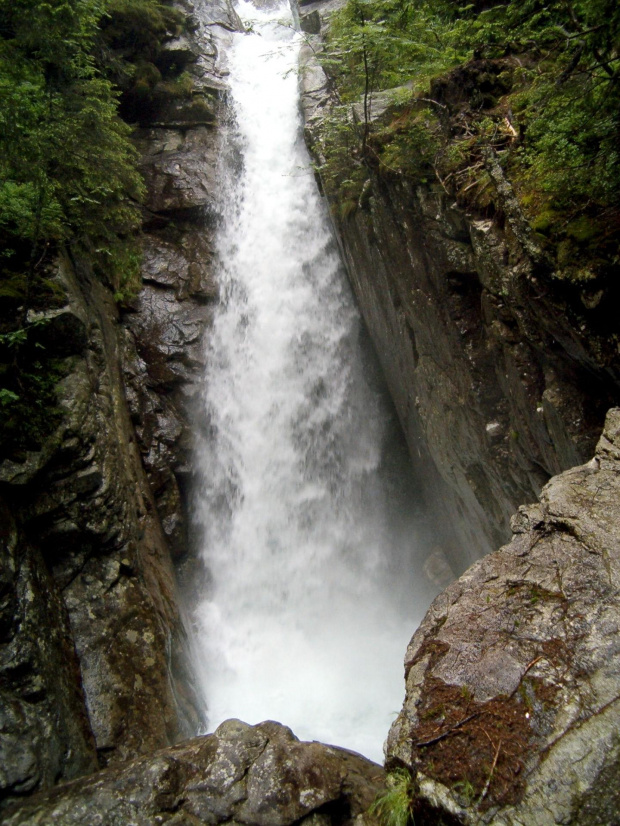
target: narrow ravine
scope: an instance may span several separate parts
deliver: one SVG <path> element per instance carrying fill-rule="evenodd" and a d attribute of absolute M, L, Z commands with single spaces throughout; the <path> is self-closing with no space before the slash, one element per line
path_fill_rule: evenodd
<path fill-rule="evenodd" d="M 381 761 L 382 743 L 403 696 L 402 660 L 406 645 L 435 591 L 421 571 L 426 549 L 402 446 L 395 435 L 392 412 L 375 379 L 377 368 L 368 348 L 319 196 L 301 134 L 296 66 L 299 41 L 286 6 L 263 11 L 243 2 L 237 9 L 252 33 L 236 35 L 228 57 L 234 114 L 222 168 L 224 216 L 219 238 L 221 300 L 210 337 L 204 399 L 209 427 L 197 459 L 204 485 L 197 493 L 197 514 L 204 533 L 203 555 L 211 579 L 197 610 L 198 657 L 211 730 L 229 716 L 252 723 L 271 718 L 287 724 L 300 737 L 346 746 Z"/>

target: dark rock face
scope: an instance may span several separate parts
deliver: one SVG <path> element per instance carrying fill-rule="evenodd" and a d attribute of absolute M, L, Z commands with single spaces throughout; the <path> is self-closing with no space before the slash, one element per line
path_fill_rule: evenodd
<path fill-rule="evenodd" d="M 28 545 L 20 533 L 6 504 L 0 500 L 0 798 L 9 795 L 26 795 L 36 788 L 48 786 L 60 779 L 66 780 L 97 768 L 95 745 L 85 710 L 78 662 L 73 645 L 67 612 L 61 596 L 38 551 Z"/>
<path fill-rule="evenodd" d="M 371 823 L 369 816 L 364 814 L 383 787 L 384 773 L 380 767 L 354 753 L 316 743 L 302 743 L 284 726 L 271 722 L 252 727 L 234 719 L 222 724 L 213 735 L 199 738 L 61 787 L 45 795 L 39 795 L 14 812 L 6 815 L 5 826 L 25 826 L 37 823 L 53 823 L 65 826 L 97 822 L 100 826 L 210 824 L 228 823 L 249 826 L 288 826 L 294 824 L 322 826 Z"/>
<path fill-rule="evenodd" d="M 407 692 L 404 706 L 388 738 L 388 767 L 406 766 L 413 774 L 419 790 L 419 806 L 430 805 L 456 817 L 459 823 L 599 826 L 616 822 L 620 801 L 617 779 L 620 768 L 620 661 L 619 628 L 620 540 L 617 516 L 620 502 L 620 409 L 611 409 L 593 460 L 553 478 L 543 490 L 539 504 L 520 508 L 513 520 L 513 542 L 477 563 L 436 599 L 409 646 L 406 657 Z"/>
<path fill-rule="evenodd" d="M 143 154 L 150 199 L 147 210 L 143 293 L 121 318 L 111 295 L 83 262 L 61 259 L 54 279 L 66 305 L 48 312 L 42 329 L 46 351 L 66 366 L 58 388 L 59 425 L 39 449 L 16 461 L 0 463 L 0 798 L 9 800 L 90 771 L 168 745 L 197 732 L 202 713 L 187 664 L 188 639 L 179 612 L 171 555 L 178 557 L 187 550 L 182 484 L 186 477 L 192 400 L 203 372 L 202 339 L 216 292 L 209 270 L 211 256 L 209 230 L 215 210 L 215 157 L 219 140 L 216 121 L 223 114 L 225 85 L 218 66 L 219 43 L 227 30 L 239 27 L 236 15 L 224 1 L 203 12 L 195 25 L 202 31 L 204 48 L 190 37 L 167 45 L 194 77 L 195 89 L 191 99 L 158 106 L 158 124 L 148 123 L 136 137 Z"/>
<path fill-rule="evenodd" d="M 191 415 L 204 373 L 203 336 L 211 317 L 211 304 L 218 294 L 209 269 L 213 255 L 207 217 L 215 208 L 213 204 L 217 190 L 213 177 L 215 172 L 215 147 L 219 140 L 218 133 L 200 128 L 171 141 L 170 130 L 148 130 L 141 141 L 146 159 L 145 169 L 152 188 L 166 190 L 165 211 L 155 212 L 162 204 L 156 191 L 153 195 L 145 243 L 143 271 L 143 288 L 133 305 L 134 312 L 125 315 L 124 366 L 128 400 L 145 467 L 153 490 L 164 531 L 175 556 L 179 557 L 188 549 L 181 487 L 189 472 Z"/>
<path fill-rule="evenodd" d="M 317 10 L 315 10 L 307 14 L 300 16 L 300 27 L 302 31 L 308 34 L 319 34 L 321 29 L 321 21 L 320 16 Z"/>
<path fill-rule="evenodd" d="M 136 140 L 142 155 L 147 191 L 143 277 L 143 288 L 123 322 L 125 333 L 123 359 L 127 396 L 143 462 L 153 492 L 164 533 L 176 560 L 187 553 L 186 489 L 190 473 L 192 435 L 196 425 L 200 388 L 205 369 L 203 337 L 211 318 L 212 305 L 218 294 L 212 271 L 214 225 L 219 211 L 218 159 L 222 138 L 221 125 L 227 121 L 225 70 L 220 64 L 219 53 L 224 50 L 230 33 L 243 27 L 229 3 L 224 0 L 195 8 L 196 36 L 190 42 L 168 44 L 169 49 L 185 48 L 190 57 L 187 67 L 195 87 L 190 101 L 180 102 L 174 111 L 158 112 L 158 121 L 138 130 Z M 193 118 L 181 108 L 194 107 L 197 100 L 210 117 Z"/>
<path fill-rule="evenodd" d="M 453 566 L 459 570 L 508 539 L 510 516 L 519 505 L 532 500 L 551 476 L 590 457 L 607 410 L 618 398 L 617 354 L 611 352 L 612 343 L 588 324 L 587 309 L 576 307 L 559 281 L 546 276 L 536 245 L 500 167 L 488 160 L 504 217 L 502 223 L 459 209 L 439 185 L 414 186 L 401 178 L 381 178 L 370 171 L 355 211 L 344 219 L 332 203 L 334 226 L 357 298 L 379 355 L 415 462 L 426 480 L 428 504 L 441 500 L 444 518 L 460 528 L 460 540 L 452 554 Z M 315 155 L 320 158 L 324 114 L 330 103 L 329 86 L 309 46 L 304 49 L 302 85 L 307 139 Z M 315 4 L 325 19 L 331 4 Z"/>
<path fill-rule="evenodd" d="M 66 313 L 84 326 L 86 336 L 66 362 L 67 374 L 58 384 L 59 425 L 40 450 L 21 463 L 5 460 L 0 467 L 3 497 L 14 518 L 14 528 L 8 525 L 2 566 L 10 575 L 6 585 L 7 627 L 19 629 L 14 641 L 9 634 L 2 688 L 14 708 L 28 708 L 30 722 L 21 733 L 20 748 L 38 755 L 37 781 L 31 780 L 33 769 L 22 761 L 12 764 L 13 777 L 6 792 L 35 788 L 93 767 L 94 753 L 86 713 L 93 733 L 100 763 L 122 759 L 168 744 L 195 730 L 196 714 L 173 673 L 171 652 L 180 649 L 184 633 L 175 599 L 175 586 L 170 557 L 141 463 L 126 406 L 120 371 L 115 307 L 108 292 L 84 270 L 76 272 L 68 259 L 60 263 L 56 281 L 69 298 Z M 42 748 L 40 728 L 50 728 L 50 743 Z M 2 730 L 2 744 L 12 741 L 10 723 Z M 66 339 L 59 347 L 64 353 L 75 339 Z M 47 717 L 57 718 L 51 728 Z"/>

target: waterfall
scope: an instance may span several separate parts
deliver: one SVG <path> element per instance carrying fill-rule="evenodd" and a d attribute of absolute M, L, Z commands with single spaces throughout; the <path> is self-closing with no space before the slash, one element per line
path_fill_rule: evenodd
<path fill-rule="evenodd" d="M 406 645 L 434 593 L 421 573 L 422 539 L 402 456 L 402 444 L 395 447 L 392 411 L 373 377 L 376 371 L 332 236 L 302 139 L 296 70 L 299 42 L 286 7 L 259 10 L 243 1 L 237 11 L 252 24 L 251 33 L 235 35 L 228 61 L 234 114 L 222 169 L 224 198 L 218 252 L 221 298 L 210 336 L 204 398 L 208 427 L 197 459 L 203 482 L 197 494 L 197 514 L 203 533 L 203 555 L 210 579 L 196 609 L 199 666 L 211 729 L 230 716 L 254 723 L 273 718 L 289 726 L 301 738 L 338 744 L 381 761 L 383 740 L 404 696 L 402 661 Z"/>

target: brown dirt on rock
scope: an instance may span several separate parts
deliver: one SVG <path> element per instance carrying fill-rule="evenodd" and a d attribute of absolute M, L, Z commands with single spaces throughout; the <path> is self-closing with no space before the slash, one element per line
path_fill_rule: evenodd
<path fill-rule="evenodd" d="M 422 703 L 418 713 L 419 722 L 411 732 L 413 765 L 425 775 L 440 782 L 457 794 L 464 806 L 477 805 L 481 810 L 518 802 L 522 798 L 525 788 L 525 761 L 532 748 L 533 733 L 529 721 L 530 713 L 526 705 L 513 697 L 499 696 L 484 703 L 476 702 L 467 688 L 449 685 L 434 677 L 428 677 L 425 683 Z"/>

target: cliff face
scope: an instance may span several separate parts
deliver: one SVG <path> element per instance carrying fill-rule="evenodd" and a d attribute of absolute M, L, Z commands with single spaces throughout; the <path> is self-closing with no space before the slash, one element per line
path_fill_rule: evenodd
<path fill-rule="evenodd" d="M 217 290 L 211 271 L 213 252 L 212 234 L 217 215 L 220 194 L 217 179 L 221 134 L 218 128 L 227 118 L 225 70 L 220 55 L 225 50 L 228 33 L 242 26 L 227 2 L 214 2 L 196 7 L 194 16 L 198 28 L 195 38 L 167 44 L 174 59 L 187 66 L 192 76 L 194 90 L 189 100 L 164 102 L 154 121 L 135 133 L 147 186 L 142 289 L 123 318 L 124 338 L 124 376 L 128 401 L 143 461 L 166 538 L 177 561 L 187 552 L 187 484 L 190 474 L 192 435 L 195 431 L 204 369 L 203 338 Z"/>
<path fill-rule="evenodd" d="M 8 617 L 9 631 L 3 643 L 3 693 L 16 718 L 28 721 L 18 739 L 2 742 L 9 751 L 6 762 L 17 774 L 7 780 L 6 792 L 18 792 L 74 774 L 86 765 L 78 757 L 87 747 L 91 765 L 95 754 L 103 761 L 122 759 L 177 738 L 181 732 L 191 730 L 191 721 L 182 722 L 170 655 L 183 633 L 174 597 L 174 580 L 169 555 L 138 453 L 123 393 L 114 305 L 104 288 L 68 261 L 61 262 L 56 278 L 69 302 L 46 326 L 48 333 L 55 329 L 54 341 L 47 344 L 69 356 L 68 373 L 58 386 L 61 421 L 41 450 L 20 463 L 5 460 L 1 469 L 2 497 L 16 525 L 5 538 L 6 571 L 25 581 Z M 86 705 L 76 712 L 75 704 L 80 702 L 80 674 Z M 63 725 L 71 715 L 83 724 Z M 54 611 L 48 618 L 46 600 Z M 36 744 L 46 738 L 45 750 Z"/>
<path fill-rule="evenodd" d="M 517 506 L 536 497 L 549 477 L 587 459 L 594 447 L 608 407 L 618 395 L 617 358 L 604 334 L 598 334 L 587 294 L 569 290 L 558 278 L 551 279 L 546 264 L 499 165 L 489 156 L 488 169 L 502 217 L 494 219 L 458 206 L 438 182 L 414 185 L 403 176 L 380 174 L 369 169 L 357 206 L 344 217 L 337 203 L 331 203 L 334 228 L 363 314 L 380 357 L 415 462 L 426 485 L 429 504 L 441 500 L 445 519 L 458 527 L 460 547 L 451 549 L 454 566 L 460 570 L 507 539 L 510 514 Z M 334 99 L 330 87 L 314 56 L 320 42 L 305 47 L 302 62 L 302 87 L 308 145 L 321 163 L 326 117 Z M 328 20 L 331 3 L 304 4 L 302 21 Z M 380 119 L 386 103 L 378 99 L 374 106 Z M 448 86 L 436 96 L 455 92 Z"/>
<path fill-rule="evenodd" d="M 164 100 L 135 137 L 143 154 L 147 185 L 143 291 L 121 316 L 109 291 L 91 273 L 88 262 L 62 257 L 52 277 L 58 308 L 45 313 L 41 345 L 62 363 L 63 377 L 58 385 L 58 425 L 39 449 L 0 464 L 1 551 L 0 568 L 0 798 L 10 799 L 178 741 L 197 732 L 203 714 L 186 661 L 187 638 L 177 603 L 173 561 L 186 550 L 186 513 L 182 490 L 190 442 L 187 430 L 202 369 L 201 343 L 215 290 L 209 274 L 210 251 L 209 230 L 214 215 L 218 121 L 223 117 L 225 88 L 218 57 L 222 38 L 239 24 L 234 14 L 224 2 L 201 12 L 194 22 L 205 46 L 197 47 L 198 38 L 182 38 L 166 45 L 171 59 L 186 67 L 195 81 L 191 98 Z"/>
<path fill-rule="evenodd" d="M 58 389 L 59 422 L 40 450 L 0 465 L 0 791 L 10 823 L 83 822 L 95 811 L 102 823 L 305 823 L 312 825 L 374 822 L 365 812 L 383 781 L 382 773 L 358 757 L 314 744 L 302 744 L 273 722 L 254 728 L 232 721 L 211 737 L 169 746 L 195 733 L 202 715 L 185 657 L 187 638 L 177 602 L 174 564 L 186 554 L 190 433 L 204 363 L 201 342 L 216 291 L 209 267 L 217 208 L 216 168 L 226 84 L 218 53 L 226 32 L 239 26 L 234 13 L 223 3 L 194 10 L 204 47 L 185 37 L 168 44 L 168 51 L 194 78 L 190 98 L 164 97 L 137 133 L 149 192 L 145 221 L 144 290 L 122 313 L 84 261 L 62 258 L 53 277 L 60 306 L 46 313 L 41 343 L 65 365 Z M 596 302 L 553 286 L 507 182 L 489 159 L 489 170 L 503 207 L 502 222 L 459 208 L 439 185 L 417 186 L 370 172 L 355 210 L 346 218 L 333 214 L 337 236 L 432 508 L 459 532 L 447 549 L 456 570 L 504 542 L 515 506 L 534 499 L 550 476 L 589 458 L 619 378 L 606 342 L 587 321 Z M 617 813 L 617 590 L 618 412 L 611 413 L 593 461 L 557 477 L 543 491 L 540 504 L 519 510 L 511 544 L 481 561 L 438 598 L 407 651 L 407 698 L 388 740 L 388 765 L 409 770 L 420 814 L 430 822 L 608 824 Z M 303 81 L 308 140 L 319 155 L 323 114 L 330 101 L 326 80 L 307 49 Z M 305 6 L 307 31 L 318 31 L 326 4 Z M 103 767 L 105 771 L 46 793 L 44 789 Z M 42 789 L 42 795 L 14 810 L 15 801 Z"/>

